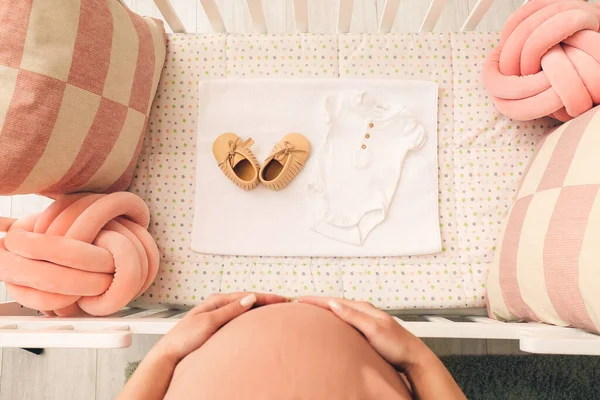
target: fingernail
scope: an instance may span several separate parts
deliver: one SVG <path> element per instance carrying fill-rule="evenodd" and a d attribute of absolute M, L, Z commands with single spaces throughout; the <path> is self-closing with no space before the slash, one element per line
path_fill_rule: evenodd
<path fill-rule="evenodd" d="M 330 300 L 328 303 L 329 307 L 334 311 L 338 312 L 342 311 L 343 306 L 341 304 L 334 300 Z"/>
<path fill-rule="evenodd" d="M 244 297 L 240 300 L 240 304 L 244 307 L 246 307 L 255 303 L 257 299 L 255 294 L 253 293 Z"/>

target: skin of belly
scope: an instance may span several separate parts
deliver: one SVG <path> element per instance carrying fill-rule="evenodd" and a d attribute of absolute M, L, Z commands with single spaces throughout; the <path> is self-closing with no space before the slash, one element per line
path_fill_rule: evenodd
<path fill-rule="evenodd" d="M 252 399 L 303 400 L 307 399 L 348 400 L 403 400 L 411 397 L 402 378 L 389 364 L 378 355 L 360 333 L 327 310 L 305 304 L 287 303 L 262 307 L 249 311 L 225 325 L 200 348 L 189 355 L 178 364 L 165 399 Z"/>

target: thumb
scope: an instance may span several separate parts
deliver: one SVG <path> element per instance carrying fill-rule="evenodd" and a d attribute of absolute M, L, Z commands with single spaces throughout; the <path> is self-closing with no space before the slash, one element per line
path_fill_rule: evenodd
<path fill-rule="evenodd" d="M 211 312 L 213 318 L 218 327 L 220 327 L 228 322 L 233 319 L 242 314 L 251 308 L 257 300 L 256 294 L 252 293 L 240 299 L 234 301 L 218 309 Z"/>

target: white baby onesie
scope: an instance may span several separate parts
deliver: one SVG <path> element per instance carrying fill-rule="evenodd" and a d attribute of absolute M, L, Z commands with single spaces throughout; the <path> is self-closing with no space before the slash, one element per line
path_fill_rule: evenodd
<path fill-rule="evenodd" d="M 425 141 L 425 130 L 409 110 L 400 104 L 384 104 L 379 102 L 375 96 L 365 92 L 348 92 L 327 97 L 326 109 L 329 119 L 329 131 L 324 141 L 314 156 L 316 160 L 309 192 L 313 197 L 311 202 L 314 206 L 313 214 L 312 229 L 330 238 L 354 245 L 362 245 L 369 233 L 384 220 L 400 179 L 403 162 L 407 153 L 413 149 L 419 148 Z"/>

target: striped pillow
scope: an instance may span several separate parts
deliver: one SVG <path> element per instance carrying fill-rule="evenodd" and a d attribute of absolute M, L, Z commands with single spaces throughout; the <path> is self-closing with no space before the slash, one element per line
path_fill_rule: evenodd
<path fill-rule="evenodd" d="M 563 125 L 543 140 L 526 172 L 504 228 L 501 245 L 497 249 L 488 279 L 488 309 L 491 316 L 503 320 L 516 320 L 539 321 L 557 325 L 578 327 L 593 332 L 600 332 L 600 108 L 597 107 Z"/>
<path fill-rule="evenodd" d="M 126 189 L 131 181 L 136 160 L 141 147 L 149 112 L 165 58 L 166 38 L 162 22 L 136 15 L 116 0 L 61 0 L 59 7 L 56 1 L 38 0 L 0 1 L 0 195 L 35 193 L 50 195 L 83 191 L 110 192 Z"/>

